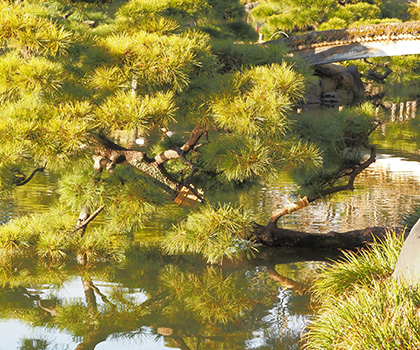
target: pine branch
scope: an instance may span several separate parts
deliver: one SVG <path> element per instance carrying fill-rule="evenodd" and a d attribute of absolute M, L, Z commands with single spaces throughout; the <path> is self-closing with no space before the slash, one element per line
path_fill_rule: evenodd
<path fill-rule="evenodd" d="M 46 164 L 45 163 L 42 167 L 34 169 L 30 176 L 26 178 L 25 176 L 23 179 L 16 183 L 16 186 L 22 186 L 30 182 L 37 172 L 43 172 L 45 170 L 46 166 Z"/>
<path fill-rule="evenodd" d="M 335 193 L 348 190 L 354 190 L 354 182 L 356 178 L 361 172 L 367 168 L 376 161 L 376 147 L 372 145 L 365 144 L 365 147 L 371 151 L 370 157 L 363 163 L 355 169 L 349 174 L 349 178 L 347 184 L 339 186 L 335 186 L 319 191 L 319 193 L 313 196 L 301 198 L 296 202 L 288 205 L 272 213 L 272 214 L 267 225 L 269 227 L 277 226 L 277 221 L 283 216 L 290 213 L 303 208 L 307 206 L 316 200 Z"/>
<path fill-rule="evenodd" d="M 99 134 L 97 140 L 95 162 L 95 172 L 99 175 L 102 169 L 106 167 L 108 171 L 112 172 L 112 169 L 118 164 L 129 164 L 141 172 L 150 176 L 158 182 L 165 192 L 176 194 L 182 188 L 183 184 L 176 180 L 172 175 L 168 173 L 163 164 L 169 160 L 182 158 L 186 164 L 194 169 L 195 165 L 188 161 L 185 156 L 189 151 L 194 150 L 201 137 L 206 131 L 205 127 L 197 124 L 192 131 L 188 140 L 178 150 L 170 149 L 163 152 L 151 159 L 143 152 L 128 149 L 117 144 L 110 140 L 104 134 Z M 197 198 L 202 198 L 197 194 Z"/>
<path fill-rule="evenodd" d="M 96 217 L 105 207 L 105 205 L 102 205 L 86 219 L 84 220 L 80 223 L 73 229 L 76 231 L 80 230 L 86 227 L 92 220 L 96 218 Z"/>
<path fill-rule="evenodd" d="M 166 150 L 158 155 L 153 159 L 156 164 L 162 164 L 169 160 L 174 159 L 182 158 L 186 164 L 193 168 L 193 165 L 184 156 L 189 153 L 189 151 L 193 150 L 199 141 L 202 136 L 206 133 L 206 129 L 198 123 L 192 131 L 189 138 L 179 149 L 171 150 Z"/>

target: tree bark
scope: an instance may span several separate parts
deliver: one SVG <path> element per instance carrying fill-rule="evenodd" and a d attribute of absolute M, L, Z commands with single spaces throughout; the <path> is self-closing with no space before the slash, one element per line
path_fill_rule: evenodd
<path fill-rule="evenodd" d="M 168 149 L 150 159 L 144 152 L 128 149 L 117 144 L 110 140 L 105 135 L 98 135 L 97 141 L 95 149 L 94 164 L 95 173 L 98 175 L 105 169 L 112 173 L 113 168 L 118 164 L 130 165 L 140 172 L 149 176 L 155 181 L 155 183 L 167 193 L 175 197 L 184 185 L 186 185 L 175 179 L 172 175 L 168 173 L 164 165 L 167 161 L 175 159 L 182 159 L 186 165 L 196 171 L 193 164 L 186 159 L 186 154 L 195 149 L 200 139 L 206 132 L 206 128 L 197 123 L 192 131 L 188 140 L 178 149 Z"/>
<path fill-rule="evenodd" d="M 352 249 L 365 246 L 375 240 L 382 239 L 388 234 L 389 230 L 383 227 L 370 227 L 341 233 L 333 231 L 326 233 L 309 233 L 280 228 L 272 228 L 268 233 L 265 226 L 258 226 L 254 233 L 257 241 L 265 246 L 305 248 L 326 249 Z"/>
<path fill-rule="evenodd" d="M 75 231 L 82 237 L 84 236 L 86 229 L 86 225 L 82 224 L 89 218 L 90 214 L 90 209 L 86 206 L 84 206 L 81 210 L 79 217 L 77 221 L 77 224 L 75 228 Z M 86 265 L 87 263 L 87 259 L 86 254 L 81 252 L 77 252 L 76 256 L 76 260 L 79 265 Z"/>

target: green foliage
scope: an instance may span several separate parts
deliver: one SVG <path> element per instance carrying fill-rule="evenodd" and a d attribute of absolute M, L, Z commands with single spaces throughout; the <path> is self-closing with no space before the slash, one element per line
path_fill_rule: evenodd
<path fill-rule="evenodd" d="M 0 5 L 0 41 L 3 42 L 7 40 L 9 48 L 19 48 L 25 57 L 41 53 L 53 56 L 62 55 L 66 55 L 72 38 L 72 34 L 51 21 L 40 17 L 27 11 L 24 6 L 15 5 L 3 1 Z"/>
<path fill-rule="evenodd" d="M 40 259 L 45 260 L 52 263 L 57 263 L 66 259 L 67 258 L 67 254 L 71 246 L 70 237 L 69 232 L 57 231 L 56 232 L 51 230 L 52 231 L 46 231 L 40 236 L 36 246 L 37 255 L 38 255 Z"/>
<path fill-rule="evenodd" d="M 381 1 L 374 1 L 381 9 L 382 15 L 384 18 L 397 18 L 401 20 L 406 21 L 411 20 L 409 13 L 409 9 L 412 2 L 406 2 L 391 0 L 385 0 Z"/>
<path fill-rule="evenodd" d="M 218 174 L 223 178 L 229 181 L 233 180 L 238 181 L 262 177 L 270 170 L 273 160 L 270 153 L 270 149 L 259 140 L 247 138 L 234 135 L 236 136 L 228 136 L 217 140 L 206 147 L 203 153 L 203 160 L 206 168 Z"/>
<path fill-rule="evenodd" d="M 97 181 L 91 174 L 91 172 L 83 171 L 84 172 L 72 173 L 62 177 L 59 183 L 58 190 L 61 202 L 64 203 L 73 210 L 79 210 L 84 207 L 91 209 L 96 209 L 96 207 L 105 204 L 109 198 L 110 194 L 108 191 L 106 181 Z"/>
<path fill-rule="evenodd" d="M 404 84 L 405 86 L 409 86 L 420 79 L 420 55 L 409 55 L 407 56 L 399 56 L 391 57 L 390 64 L 391 68 L 393 72 L 387 79 L 390 85 L 395 84 Z"/>
<path fill-rule="evenodd" d="M 208 2 L 211 7 L 213 11 L 213 16 L 226 20 L 236 20 L 245 17 L 245 11 L 242 5 L 238 1 L 234 0 L 208 0 Z"/>
<path fill-rule="evenodd" d="M 107 98 L 101 106 L 98 112 L 98 118 L 101 124 L 112 130 L 136 130 L 143 135 L 147 135 L 156 125 L 162 127 L 168 127 L 169 123 L 173 121 L 173 116 L 176 109 L 173 99 L 174 96 L 172 92 L 158 92 L 152 95 L 145 95 L 138 97 L 128 92 L 119 92 Z"/>
<path fill-rule="evenodd" d="M 230 260 L 236 259 L 243 255 L 252 256 L 256 249 L 252 241 L 252 219 L 249 212 L 241 208 L 236 208 L 231 205 L 221 205 L 215 208 L 209 205 L 207 205 L 188 215 L 187 219 L 175 227 L 165 238 L 162 245 L 166 252 L 170 254 L 183 254 L 187 253 L 200 254 L 210 263 L 220 263 L 226 258 Z"/>
<path fill-rule="evenodd" d="M 303 166 L 307 169 L 319 167 L 322 163 L 322 157 L 318 148 L 314 145 L 294 138 L 286 139 L 282 139 L 281 145 L 278 144 L 276 139 L 261 139 L 244 136 L 228 135 L 216 139 L 202 150 L 201 159 L 203 167 L 208 171 L 217 174 L 219 179 L 225 182 L 233 181 L 237 182 L 252 181 L 260 179 L 266 179 L 274 176 L 287 167 L 289 171 L 297 167 Z"/>
<path fill-rule="evenodd" d="M 357 287 L 351 295 L 347 294 L 343 297 L 331 300 L 322 307 L 320 315 L 314 319 L 309 328 L 304 349 L 371 349 L 414 349 L 420 347 L 420 325 L 417 312 L 419 300 L 419 287 L 407 287 L 399 284 L 392 280 L 381 281 L 376 281 L 368 288 Z"/>
<path fill-rule="evenodd" d="M 273 62 L 281 62 L 286 54 L 287 52 L 287 48 L 281 44 L 277 45 L 269 45 L 239 44 L 229 40 L 214 40 L 213 43 L 212 50 L 220 62 L 221 68 L 220 67 L 221 72 L 229 72 L 246 68 L 250 68 L 254 66 L 269 64 Z"/>
<path fill-rule="evenodd" d="M 3 112 L 0 127 L 0 186 L 3 194 L 10 191 L 23 176 L 21 169 L 31 169 L 45 163 L 49 170 L 61 170 L 58 188 L 63 215 L 50 210 L 42 218 L 52 228 L 33 232 L 30 242 L 10 234 L 10 256 L 31 251 L 49 262 L 68 261 L 78 254 L 86 255 L 90 263 L 100 260 L 120 260 L 127 247 L 120 234 L 129 235 L 135 227 L 140 227 L 156 216 L 165 214 L 169 196 L 145 176 L 129 171 L 122 155 L 113 173 L 92 174 L 92 155 L 109 156 L 101 134 L 113 141 L 117 132 L 130 130 L 151 140 L 143 160 L 151 159 L 165 149 L 176 149 L 186 140 L 197 123 L 212 134 L 213 143 L 201 138 L 202 146 L 188 153 L 187 158 L 201 167 L 192 182 L 204 182 L 216 173 L 221 180 L 232 187 L 265 179 L 285 167 L 318 167 L 322 164 L 335 164 L 327 157 L 349 154 L 367 139 L 363 122 L 357 118 L 321 123 L 322 136 L 317 135 L 309 124 L 301 129 L 288 115 L 303 98 L 307 83 L 314 74 L 306 65 L 285 57 L 285 47 L 240 44 L 238 40 L 249 41 L 257 36 L 244 21 L 246 14 L 241 3 L 235 0 L 219 1 L 137 0 L 108 3 L 97 3 L 30 0 L 18 4 L 4 2 L 0 4 L 0 46 L 3 54 L 0 58 L 0 106 Z M 215 208 L 208 206 L 199 210 L 173 229 L 165 244 L 167 251 L 173 253 L 202 253 L 208 261 L 214 263 L 253 253 L 250 218 L 245 210 L 226 205 Z M 302 28 L 325 19 L 325 13 L 334 7 L 331 0 L 298 2 L 291 0 L 272 8 L 278 11 L 290 11 L 282 19 Z M 92 212 L 103 206 L 104 210 L 96 220 L 98 227 L 73 234 L 77 216 L 82 207 Z M 191 171 L 181 158 L 153 168 L 150 172 L 166 171 L 181 182 Z M 164 130 L 176 130 L 180 137 L 160 141 L 158 135 Z M 38 226 L 36 219 L 25 219 L 27 226 Z M 341 166 L 354 166 L 349 156 Z M 228 43 L 214 41 L 214 37 L 230 39 Z M 331 143 L 330 133 L 340 134 Z"/>
<path fill-rule="evenodd" d="M 60 195 L 60 202 L 69 208 L 76 211 L 84 207 L 88 208 L 92 212 L 102 205 L 106 206 L 105 210 L 107 227 L 111 231 L 121 232 L 125 233 L 130 231 L 135 227 L 142 227 L 158 210 L 164 211 L 165 196 L 162 192 L 146 179 L 130 170 L 122 169 L 116 169 L 114 175 L 105 177 L 100 180 L 92 175 L 90 171 L 81 172 L 62 177 L 59 183 L 58 192 Z"/>
<path fill-rule="evenodd" d="M 265 2 L 254 8 L 251 13 L 254 20 L 263 21 L 267 20 L 268 18 L 281 12 L 283 10 L 282 9 L 281 5 L 277 2 Z"/>
<path fill-rule="evenodd" d="M 55 63 L 45 58 L 39 57 L 34 57 L 28 60 L 20 58 L 14 53 L 10 53 L 0 57 L 0 97 L 2 100 L 11 98 L 24 97 L 28 95 L 52 95 L 57 92 L 63 83 L 63 68 L 60 63 Z"/>
<path fill-rule="evenodd" d="M 343 20 L 344 26 L 335 28 L 344 28 L 357 21 L 364 20 L 379 18 L 381 17 L 381 12 L 379 7 L 375 5 L 370 4 L 361 2 L 356 4 L 350 4 L 344 7 L 341 7 L 331 14 L 330 15 L 331 19 L 335 19 L 334 18 Z M 328 21 L 319 28 L 319 30 L 324 30 L 324 26 L 329 29 L 332 28 Z"/>
<path fill-rule="evenodd" d="M 118 232 L 128 232 L 137 227 L 142 227 L 159 211 L 163 216 L 165 212 L 164 202 L 166 198 L 162 192 L 149 181 L 140 177 L 133 176 L 130 180 L 126 177 L 127 180 L 122 183 L 119 181 L 113 184 L 114 188 L 109 190 L 113 192 L 109 206 L 106 211 L 108 215 L 109 229 L 113 228 Z"/>
<path fill-rule="evenodd" d="M 374 105 L 367 103 L 350 109 L 330 114 L 324 113 L 315 117 L 299 115 L 296 118 L 295 130 L 303 139 L 314 143 L 317 148 L 322 151 L 323 163 L 323 168 L 299 168 L 294 172 L 294 176 L 305 194 L 313 194 L 324 188 L 332 186 L 339 179 L 340 179 L 351 170 L 356 168 L 363 160 L 363 156 L 366 152 L 364 145 L 369 143 L 369 138 L 371 133 L 375 128 L 377 124 Z"/>
<path fill-rule="evenodd" d="M 409 10 L 409 12 L 411 19 L 415 20 L 419 20 L 420 18 L 420 7 L 414 2 L 410 2 L 408 12 Z"/>
<path fill-rule="evenodd" d="M 57 265 L 65 261 L 75 260 L 76 254 L 84 254 L 90 264 L 106 261 L 124 261 L 126 251 L 130 248 L 127 235 L 114 233 L 109 227 L 94 228 L 81 237 L 75 230 L 76 217 L 66 212 L 61 208 L 52 208 L 49 212 L 31 215 L 13 219 L 8 223 L 0 227 L 0 265 L 4 267 L 23 259 L 33 258 L 35 254 L 41 259 L 51 264 Z"/>
<path fill-rule="evenodd" d="M 321 31 L 327 30 L 340 29 L 345 28 L 349 25 L 348 24 L 345 19 L 336 17 L 332 17 L 334 18 L 331 18 L 327 21 L 321 24 L 318 29 Z"/>
<path fill-rule="evenodd" d="M 376 24 L 382 21 L 388 21 L 388 23 L 403 20 L 408 20 L 407 12 L 408 4 L 400 1 L 389 0 L 383 1 L 341 1 L 337 2 L 328 0 L 322 1 L 307 0 L 303 1 L 297 0 L 280 1 L 274 0 L 268 0 L 263 2 L 251 11 L 251 17 L 254 23 L 259 22 L 264 22 L 260 32 L 264 34 L 264 40 L 270 40 L 286 33 L 293 33 L 301 31 L 319 30 L 340 29 L 363 24 Z M 412 6 L 412 15 L 415 19 L 415 10 Z"/>
<path fill-rule="evenodd" d="M 117 66 L 113 66 L 109 67 L 105 66 L 98 66 L 91 74 L 90 81 L 90 85 L 100 94 L 106 95 L 111 94 L 116 92 L 120 89 L 129 89 L 129 79 L 126 73 L 122 69 Z"/>
<path fill-rule="evenodd" d="M 275 37 L 278 33 L 282 32 L 291 33 L 296 31 L 309 30 L 315 28 L 324 21 L 328 14 L 332 12 L 337 6 L 336 1 L 326 0 L 321 1 L 307 0 L 302 1 L 298 0 L 289 0 L 284 2 L 272 1 L 268 1 L 257 7 L 251 10 L 251 16 L 254 22 L 265 22 L 260 31 L 264 34 L 264 39 L 269 40 Z"/>
<path fill-rule="evenodd" d="M 72 248 L 73 253 L 80 254 L 85 256 L 89 264 L 94 264 L 107 261 L 121 262 L 125 260 L 126 254 L 130 246 L 129 238 L 126 234 L 114 233 L 110 228 L 105 226 L 106 227 L 96 228 L 92 229 L 89 233 L 78 239 Z"/>
<path fill-rule="evenodd" d="M 403 224 L 405 228 L 405 230 L 409 232 L 418 220 L 419 220 L 420 216 L 420 206 L 416 205 L 411 212 L 404 214 L 402 221 Z"/>
<path fill-rule="evenodd" d="M 180 91 L 188 87 L 190 79 L 189 75 L 198 70 L 204 70 L 208 68 L 206 56 L 210 54 L 209 40 L 208 36 L 196 31 L 188 31 L 183 34 L 166 36 L 150 33 L 140 32 L 130 35 L 123 33 L 110 36 L 103 40 L 104 47 L 131 71 L 131 75 L 135 74 L 140 88 L 145 88 L 149 85 L 165 86 L 168 85 L 174 89 Z"/>
<path fill-rule="evenodd" d="M 5 160 L 0 163 L 0 198 L 5 198 L 10 195 L 14 187 L 14 185 L 22 180 L 24 180 L 24 176 L 21 168 L 14 162 Z"/>
<path fill-rule="evenodd" d="M 57 212 L 53 210 L 51 213 L 37 214 L 14 219 L 5 225 L 0 227 L 0 264 L 5 265 L 9 264 L 15 259 L 19 259 L 31 257 L 35 251 L 40 258 L 49 259 L 55 261 L 59 261 L 65 257 L 68 246 L 68 242 L 71 236 L 71 222 L 75 222 L 75 218 L 70 215 Z"/>
<path fill-rule="evenodd" d="M 285 63 L 252 68 L 244 72 L 234 74 L 232 78 L 232 85 L 229 90 L 223 95 L 215 99 L 212 106 L 215 116 L 214 118 L 217 125 L 222 128 L 241 134 L 251 136 L 268 136 L 275 133 L 284 135 L 287 131 L 290 123 L 286 116 L 286 112 L 301 98 L 305 84 L 302 76 Z"/>
<path fill-rule="evenodd" d="M 181 304 L 184 311 L 191 312 L 201 322 L 224 325 L 237 320 L 247 312 L 251 307 L 249 299 L 244 296 L 245 291 L 240 287 L 238 279 L 232 275 L 224 276 L 219 268 L 212 267 L 208 267 L 201 276 L 194 273 L 182 273 L 175 265 L 167 265 L 159 277 L 171 295 L 177 302 Z"/>
<path fill-rule="evenodd" d="M 366 251 L 359 253 L 347 253 L 341 262 L 333 264 L 322 272 L 313 288 L 316 294 L 316 315 L 312 320 L 308 328 L 308 332 L 305 336 L 304 349 L 414 349 L 420 346 L 418 307 L 420 292 L 418 286 L 409 287 L 404 284 L 399 284 L 390 277 L 403 242 L 403 238 L 390 235 L 384 241 L 375 243 Z"/>
<path fill-rule="evenodd" d="M 151 16 L 157 16 L 155 15 L 178 17 L 176 16 L 189 17 L 194 17 L 208 10 L 208 5 L 206 1 L 202 0 L 164 0 L 160 1 L 146 0 L 132 0 L 121 6 L 116 15 L 125 18 L 131 22 L 136 23 L 146 19 Z"/>
<path fill-rule="evenodd" d="M 225 40 L 227 39 L 244 41 L 245 42 L 255 41 L 257 38 L 257 34 L 252 27 L 245 22 L 245 11 L 243 6 L 236 0 L 208 0 L 209 8 L 209 12 L 207 16 L 200 18 L 197 22 L 197 27 L 201 30 L 208 33 L 214 38 Z"/>

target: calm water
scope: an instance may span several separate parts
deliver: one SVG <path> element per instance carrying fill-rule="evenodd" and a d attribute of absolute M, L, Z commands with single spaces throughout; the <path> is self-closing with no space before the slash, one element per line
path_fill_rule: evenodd
<path fill-rule="evenodd" d="M 200 260 L 189 256 L 177 257 L 166 257 L 153 250 L 140 250 L 123 266 L 102 266 L 98 268 L 84 268 L 68 266 L 50 268 L 41 263 L 24 266 L 12 271 L 0 271 L 0 350 L 19 349 L 92 349 L 100 350 L 165 349 L 298 349 L 301 334 L 311 315 L 306 290 L 327 253 L 276 249 L 263 249 L 256 260 L 222 267 L 207 266 Z M 382 149 L 375 164 L 357 178 L 355 191 L 338 195 L 328 201 L 316 203 L 283 219 L 280 225 L 310 232 L 344 231 L 371 226 L 400 226 L 402 216 L 420 202 L 420 165 L 418 151 L 418 123 L 412 121 L 383 127 L 375 139 Z M 14 216 L 45 209 L 55 198 L 52 175 L 46 173 L 38 176 L 37 182 L 20 189 L 17 198 L 0 203 L 0 219 L 3 223 Z M 239 200 L 251 203 L 255 212 L 259 213 L 261 223 L 267 220 L 272 210 L 287 203 L 294 189 L 292 181 L 284 175 L 278 182 L 269 184 Z M 156 234 L 156 227 L 148 232 L 141 232 L 136 236 L 139 241 Z"/>

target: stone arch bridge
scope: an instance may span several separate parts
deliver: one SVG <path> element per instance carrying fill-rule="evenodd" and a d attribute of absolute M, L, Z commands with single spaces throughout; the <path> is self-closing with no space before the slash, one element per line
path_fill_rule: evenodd
<path fill-rule="evenodd" d="M 374 57 L 404 55 L 416 54 L 420 54 L 420 21 L 412 21 L 397 23 L 361 26 L 357 27 L 344 29 L 323 31 L 314 31 L 303 35 L 284 38 L 267 42 L 271 44 L 280 43 L 286 43 L 291 50 L 291 55 L 301 57 L 310 64 L 317 65 L 342 61 Z"/>

